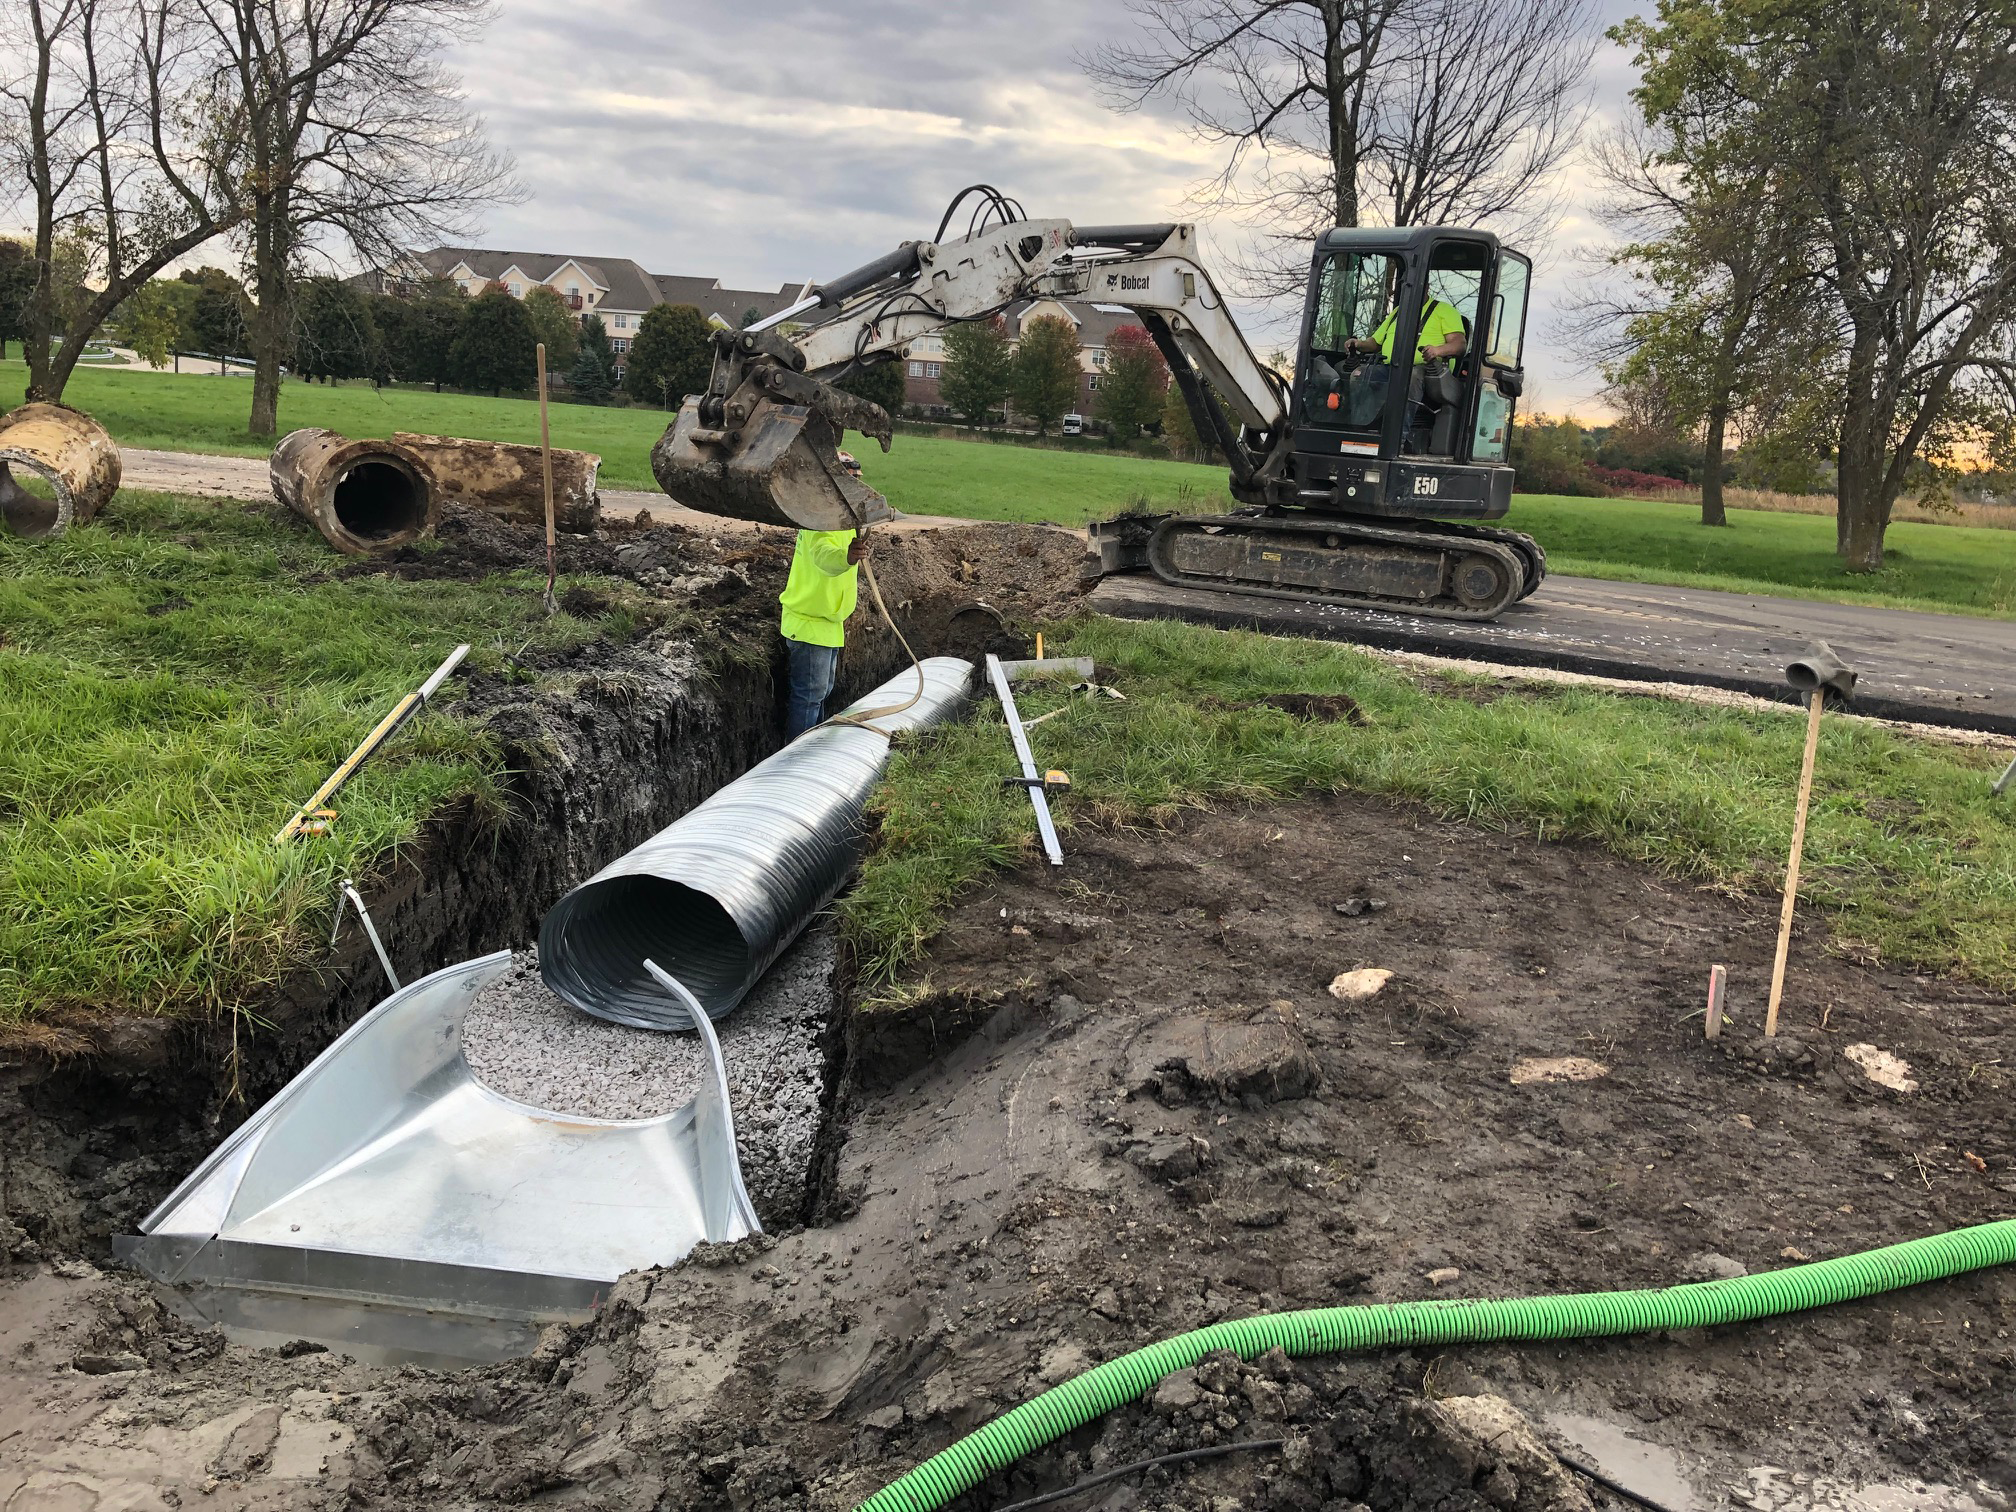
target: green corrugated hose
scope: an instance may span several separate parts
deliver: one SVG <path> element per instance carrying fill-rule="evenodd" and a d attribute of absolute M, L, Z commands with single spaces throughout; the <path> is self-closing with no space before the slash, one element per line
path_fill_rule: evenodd
<path fill-rule="evenodd" d="M 1827 1305 L 2016 1261 L 2016 1220 L 2004 1220 L 1767 1274 L 1662 1289 L 1499 1300 L 1450 1300 L 1337 1307 L 1271 1314 L 1211 1326 L 1154 1344 L 1102 1364 L 1024 1403 L 933 1456 L 860 1504 L 856 1512 L 931 1512 L 980 1482 L 986 1475 L 1129 1401 L 1139 1400 L 1162 1378 L 1217 1350 L 1228 1350 L 1249 1361 L 1276 1347 L 1293 1356 L 1361 1349 L 1496 1341 L 1569 1339 L 1735 1323 Z"/>

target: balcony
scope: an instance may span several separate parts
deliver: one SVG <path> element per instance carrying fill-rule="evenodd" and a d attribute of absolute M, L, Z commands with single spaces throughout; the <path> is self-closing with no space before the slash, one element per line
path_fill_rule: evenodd
<path fill-rule="evenodd" d="M 578 312 L 584 308 L 584 297 L 575 293 L 562 296 L 569 310 Z"/>

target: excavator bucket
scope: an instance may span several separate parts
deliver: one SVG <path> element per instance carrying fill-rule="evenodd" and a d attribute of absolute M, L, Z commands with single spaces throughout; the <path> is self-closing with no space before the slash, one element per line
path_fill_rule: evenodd
<path fill-rule="evenodd" d="M 839 433 L 829 420 L 808 406 L 762 399 L 744 424 L 731 431 L 713 430 L 701 424 L 698 397 L 688 399 L 654 448 L 651 466 L 660 486 L 676 502 L 700 512 L 759 523 L 822 531 L 856 528 L 897 517 L 884 497 L 839 465 Z"/>

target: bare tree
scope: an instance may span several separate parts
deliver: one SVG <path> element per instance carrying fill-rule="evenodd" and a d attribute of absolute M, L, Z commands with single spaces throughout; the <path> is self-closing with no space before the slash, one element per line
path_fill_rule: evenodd
<path fill-rule="evenodd" d="M 195 72 L 179 0 L 143 0 L 128 6 L 105 0 L 24 0 L 9 24 L 6 51 L 21 67 L 0 80 L 0 143 L 34 218 L 32 280 L 22 320 L 30 400 L 59 400 L 86 342 L 116 307 L 173 261 L 237 224 L 238 215 L 200 141 L 187 134 L 179 105 Z"/>
<path fill-rule="evenodd" d="M 438 60 L 449 44 L 474 33 L 490 16 L 489 0 L 299 0 L 283 6 L 268 0 L 187 0 L 207 30 L 215 58 L 205 103 L 240 190 L 254 307 L 249 321 L 254 373 L 249 431 L 262 437 L 275 433 L 282 364 L 294 322 L 293 286 L 311 264 L 345 249 L 371 266 L 391 263 L 413 244 L 458 235 L 476 209 L 515 196 L 509 159 L 486 145 L 481 120 L 469 111 L 458 78 Z"/>
<path fill-rule="evenodd" d="M 1549 229 L 1558 209 L 1547 182 L 1571 150 L 1586 109 L 1583 84 L 1596 41 L 1591 0 L 1533 0 L 1529 5 L 1494 7 L 1467 0 L 1131 0 L 1146 40 L 1104 47 L 1086 60 L 1087 71 L 1116 109 L 1136 109 L 1159 97 L 1178 101 L 1201 138 L 1229 148 L 1224 168 L 1201 192 L 1212 203 L 1241 209 L 1276 249 L 1247 271 L 1257 293 L 1298 289 L 1306 275 L 1306 242 L 1319 229 L 1383 218 L 1394 224 L 1495 223 L 1515 237 Z"/>

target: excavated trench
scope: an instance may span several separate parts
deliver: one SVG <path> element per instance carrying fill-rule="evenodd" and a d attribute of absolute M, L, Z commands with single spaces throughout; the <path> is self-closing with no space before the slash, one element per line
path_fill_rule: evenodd
<path fill-rule="evenodd" d="M 499 949 L 528 947 L 546 910 L 568 890 L 762 759 L 780 744 L 781 652 L 772 617 L 790 546 L 781 531 L 708 538 L 676 528 L 620 524 L 564 548 L 561 569 L 623 575 L 668 603 L 674 627 L 625 646 L 597 645 L 535 669 L 533 681 L 463 680 L 463 706 L 499 740 L 511 801 L 502 820 L 463 807 L 432 820 L 417 843 L 362 884 L 376 927 L 403 981 Z M 82 1024 L 94 1051 L 60 1060 L 17 1049 L 0 1066 L 0 1262 L 81 1254 L 97 1259 L 235 1126 L 282 1087 L 388 991 L 373 951 L 354 917 L 274 990 L 228 1014 Z M 750 1126 L 752 1184 L 765 1223 L 799 1222 L 819 1198 L 811 1173 L 825 1161 L 841 975 L 839 943 L 829 927 L 808 932 L 745 1007 L 746 1075 L 737 1115 Z M 924 533 L 885 544 L 881 575 L 906 635 L 921 650 L 1014 649 L 998 615 L 964 613 L 983 592 L 993 606 L 1061 600 L 1075 591 L 1072 549 L 1027 531 L 989 534 L 987 550 Z M 578 1024 L 538 1027 L 536 1003 L 492 1056 L 492 1085 L 563 1110 L 595 1112 L 595 1097 L 621 1096 L 604 1063 L 624 1053 L 597 1039 L 578 1074 L 555 1059 Z M 437 550 L 403 550 L 345 571 L 478 577 L 525 560 L 530 531 L 449 505 Z M 892 635 L 858 625 L 841 669 L 840 698 L 857 697 L 908 662 Z M 993 561 L 995 584 L 975 583 L 974 558 Z M 794 1095 L 776 1095 L 781 1077 L 800 1079 Z"/>

